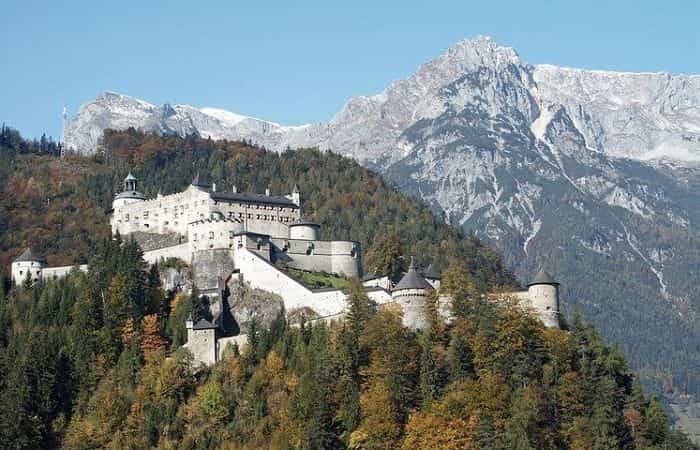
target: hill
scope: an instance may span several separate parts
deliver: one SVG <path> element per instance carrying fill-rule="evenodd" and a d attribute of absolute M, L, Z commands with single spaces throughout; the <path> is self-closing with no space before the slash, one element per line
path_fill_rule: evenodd
<path fill-rule="evenodd" d="M 132 131 L 105 133 L 103 155 L 58 159 L 51 153 L 0 144 L 3 228 L 0 237 L 4 259 L 31 243 L 60 261 L 89 262 L 89 271 L 31 287 L 0 289 L 0 440 L 3 448 L 429 448 L 694 448 L 681 434 L 672 431 L 660 402 L 645 398 L 620 352 L 605 345 L 594 329 L 575 320 L 570 331 L 546 330 L 537 320 L 507 304 L 498 307 L 483 300 L 483 292 L 515 283 L 495 253 L 473 236 L 465 236 L 433 215 L 428 207 L 387 186 L 379 176 L 342 156 L 315 150 L 275 153 L 241 143 L 146 135 Z M 219 186 L 285 192 L 295 183 L 301 187 L 304 209 L 332 235 L 357 240 L 371 252 L 385 247 L 384 236 L 398 237 L 403 255 L 415 254 L 423 263 L 434 261 L 444 269 L 444 287 L 456 298 L 456 322 L 441 326 L 430 301 L 427 312 L 432 317 L 433 329 L 417 334 L 403 328 L 395 310 L 377 311 L 355 283 L 350 285 L 352 311 L 344 324 L 289 327 L 281 316 L 268 330 L 250 326 L 250 345 L 244 349 L 231 348 L 227 357 L 210 369 L 191 372 L 189 355 L 177 350 L 183 341 L 184 318 L 205 308 L 198 296 L 163 292 L 156 268 L 148 270 L 135 243 L 111 239 L 105 218 L 113 194 L 127 170 L 134 170 L 150 195 L 179 191 L 197 172 L 209 174 Z"/>

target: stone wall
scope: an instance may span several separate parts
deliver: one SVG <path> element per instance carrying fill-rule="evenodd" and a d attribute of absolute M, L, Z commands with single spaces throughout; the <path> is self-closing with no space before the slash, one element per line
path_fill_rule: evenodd
<path fill-rule="evenodd" d="M 290 267 L 302 270 L 333 273 L 347 277 L 359 277 L 361 269 L 360 244 L 353 241 L 331 241 L 283 239 L 273 238 L 272 242 L 276 257 Z"/>
<path fill-rule="evenodd" d="M 182 244 L 153 250 L 144 252 L 144 260 L 150 264 L 153 264 L 161 260 L 167 259 L 171 257 L 180 259 L 189 264 L 192 258 L 192 253 L 190 244 L 186 242 Z"/>
<path fill-rule="evenodd" d="M 79 271 L 87 272 L 88 268 L 86 264 L 84 265 L 65 266 L 55 267 L 45 267 L 42 271 L 42 276 L 44 280 L 48 280 L 53 279 L 62 278 L 66 276 L 74 269 L 81 270 Z"/>
<path fill-rule="evenodd" d="M 215 249 L 211 250 L 198 251 L 193 254 L 192 261 L 192 267 L 194 275 L 194 285 L 201 291 L 211 290 L 217 288 L 217 280 L 219 276 L 226 277 L 233 272 L 235 267 L 233 257 L 233 250 L 227 249 Z"/>
<path fill-rule="evenodd" d="M 188 239 L 191 244 L 192 252 L 209 249 L 233 248 L 234 244 L 235 236 L 243 231 L 243 224 L 236 220 L 223 218 L 209 217 L 191 223 L 188 227 Z"/>
<path fill-rule="evenodd" d="M 248 282 L 253 287 L 272 292 L 280 296 L 283 300 L 287 311 L 302 307 L 310 307 L 320 316 L 327 316 L 337 314 L 343 311 L 346 305 L 346 296 L 341 290 L 322 290 L 312 291 L 279 270 L 267 261 L 242 247 L 234 252 L 234 259 L 235 265 L 242 275 L 244 280 Z"/>

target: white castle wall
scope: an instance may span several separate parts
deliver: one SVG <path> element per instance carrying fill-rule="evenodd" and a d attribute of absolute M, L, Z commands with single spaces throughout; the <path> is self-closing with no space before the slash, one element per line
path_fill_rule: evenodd
<path fill-rule="evenodd" d="M 222 218 L 217 218 L 215 216 L 204 219 L 201 219 L 194 222 L 190 223 L 187 229 L 188 237 L 192 252 L 217 248 L 234 248 L 235 236 L 243 231 L 243 224 L 237 220 Z"/>
<path fill-rule="evenodd" d="M 188 224 L 196 220 L 208 217 L 214 204 L 207 192 L 190 185 L 184 192 L 163 196 L 159 195 L 155 199 L 132 202 L 125 204 L 113 204 L 114 211 L 110 220 L 113 235 L 118 232 L 123 235 L 137 231 L 165 234 L 173 232 L 186 235 Z"/>
<path fill-rule="evenodd" d="M 36 282 L 40 280 L 48 280 L 60 278 L 67 276 L 70 271 L 76 267 L 83 272 L 87 272 L 88 265 L 70 266 L 44 267 L 44 265 L 37 261 L 21 261 L 12 263 L 11 268 L 13 282 L 18 285 L 24 282 L 27 276 L 27 272 L 30 272 L 32 282 Z"/>
<path fill-rule="evenodd" d="M 264 259 L 243 247 L 234 251 L 234 261 L 236 268 L 240 270 L 244 280 L 250 283 L 252 287 L 272 292 L 282 297 L 287 311 L 302 307 L 309 307 L 322 316 L 328 316 L 341 313 L 346 308 L 346 296 L 341 290 L 312 291 L 279 270 Z"/>
<path fill-rule="evenodd" d="M 152 250 L 144 252 L 143 259 L 150 264 L 154 264 L 162 259 L 167 259 L 172 257 L 181 259 L 189 264 L 191 261 L 192 255 L 192 251 L 189 241 L 178 245 Z"/>
<path fill-rule="evenodd" d="M 350 277 L 359 277 L 361 264 L 361 252 L 359 243 L 351 241 L 333 241 L 281 239 L 272 238 L 272 242 L 275 247 L 285 253 L 289 260 L 283 261 L 289 266 L 300 270 L 317 271 L 323 271 Z"/>
<path fill-rule="evenodd" d="M 292 239 L 310 240 L 314 241 L 319 239 L 319 226 L 317 225 L 297 224 L 299 225 L 293 225 L 289 227 L 289 238 Z"/>
<path fill-rule="evenodd" d="M 187 234 L 188 224 L 197 220 L 209 218 L 212 212 L 220 212 L 225 218 L 237 220 L 243 224 L 242 230 L 284 238 L 289 237 L 289 225 L 301 218 L 299 206 L 249 203 L 239 201 L 213 200 L 208 191 L 194 186 L 189 186 L 185 191 L 164 196 L 160 195 L 154 199 L 141 201 L 135 200 L 122 201 L 118 199 L 113 202 L 113 213 L 110 221 L 113 233 L 126 234 L 137 231 L 165 234 L 172 233 Z"/>
<path fill-rule="evenodd" d="M 503 295 L 515 298 L 522 308 L 531 310 L 542 322 L 547 327 L 560 328 L 559 313 L 559 306 L 558 289 L 557 285 L 541 284 L 529 286 L 528 291 L 509 292 Z"/>
<path fill-rule="evenodd" d="M 75 268 L 86 273 L 88 269 L 87 263 L 86 265 L 69 266 L 49 267 L 45 267 L 42 271 L 42 275 L 44 280 L 54 279 L 61 278 L 66 276 Z"/>
<path fill-rule="evenodd" d="M 42 273 L 43 263 L 36 261 L 21 261 L 19 262 L 13 262 L 11 265 L 12 280 L 18 285 L 22 284 L 26 279 L 29 273 L 30 281 L 35 282 L 39 281 L 42 277 Z"/>

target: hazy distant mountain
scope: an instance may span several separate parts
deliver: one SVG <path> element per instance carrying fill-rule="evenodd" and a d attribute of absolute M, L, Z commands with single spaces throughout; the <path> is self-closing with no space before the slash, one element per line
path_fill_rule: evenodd
<path fill-rule="evenodd" d="M 329 123 L 289 127 L 220 110 L 179 105 L 158 107 L 123 95 L 108 93 L 83 106 L 66 128 L 65 146 L 86 153 L 94 151 L 103 129 L 133 127 L 160 133 L 195 134 L 216 139 L 247 139 L 275 150 L 313 145 L 356 157 L 362 163 L 378 170 L 404 190 L 426 200 L 451 223 L 473 231 L 494 244 L 524 281 L 542 265 L 560 278 L 569 310 L 579 308 L 612 338 L 622 343 L 637 368 L 649 379 L 669 381 L 659 367 L 673 367 L 675 384 L 700 392 L 700 290 L 700 210 L 700 178 L 696 169 L 700 164 L 700 76 L 604 72 L 523 64 L 513 49 L 498 46 L 487 37 L 459 42 L 443 55 L 423 65 L 409 78 L 395 82 L 377 96 L 352 98 Z"/>

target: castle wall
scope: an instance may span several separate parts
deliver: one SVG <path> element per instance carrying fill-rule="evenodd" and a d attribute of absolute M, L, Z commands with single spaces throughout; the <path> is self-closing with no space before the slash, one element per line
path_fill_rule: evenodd
<path fill-rule="evenodd" d="M 170 257 L 178 258 L 189 264 L 192 258 L 192 250 L 189 242 L 144 252 L 144 260 L 150 264 L 154 264 L 162 259 L 167 259 Z"/>
<path fill-rule="evenodd" d="M 547 327 L 560 328 L 559 315 L 558 287 L 554 285 L 540 284 L 530 286 L 527 291 L 509 292 L 503 295 L 515 298 L 517 300 L 520 307 L 531 310 L 542 322 Z"/>
<path fill-rule="evenodd" d="M 279 270 L 263 258 L 244 248 L 234 251 L 234 262 L 237 269 L 239 269 L 245 281 L 249 282 L 252 287 L 261 289 L 275 293 L 283 299 L 285 308 L 288 311 L 302 307 L 309 307 L 321 316 L 335 315 L 343 311 L 346 305 L 346 296 L 341 290 L 330 290 L 312 291 Z"/>
<path fill-rule="evenodd" d="M 32 282 L 38 282 L 42 277 L 42 272 L 43 264 L 37 261 L 20 261 L 18 262 L 13 262 L 11 265 L 12 278 L 15 284 L 20 285 L 24 282 L 27 277 L 28 272 L 29 273 L 29 277 Z"/>
<path fill-rule="evenodd" d="M 319 226 L 315 225 L 294 225 L 289 227 L 289 239 L 314 240 L 319 240 Z"/>
<path fill-rule="evenodd" d="M 192 265 L 194 276 L 194 285 L 201 291 L 216 289 L 219 276 L 226 277 L 234 271 L 233 250 L 227 249 L 222 249 L 204 250 L 195 252 L 192 257 Z"/>
<path fill-rule="evenodd" d="M 368 287 L 378 287 L 386 290 L 391 292 L 392 285 L 391 281 L 388 276 L 380 276 L 382 277 L 375 278 L 368 280 L 363 281 L 363 286 Z"/>
<path fill-rule="evenodd" d="M 44 280 L 48 280 L 53 279 L 62 278 L 66 276 L 75 268 L 87 273 L 88 267 L 85 263 L 85 265 L 71 266 L 47 267 L 42 270 L 42 276 Z"/>
<path fill-rule="evenodd" d="M 284 263 L 293 268 L 303 270 L 333 273 L 349 277 L 359 277 L 361 264 L 359 243 L 351 241 L 332 241 L 310 240 L 276 239 L 272 238 L 272 243 L 281 257 Z"/>
<path fill-rule="evenodd" d="M 393 300 L 391 294 L 387 291 L 383 289 L 372 289 L 368 290 L 364 290 L 370 300 L 374 301 L 378 305 L 380 305 L 391 302 Z"/>
<path fill-rule="evenodd" d="M 238 249 L 244 248 L 251 252 L 268 261 L 270 261 L 271 247 L 269 236 L 256 234 L 245 233 L 240 235 L 235 238 L 235 248 Z"/>
<path fill-rule="evenodd" d="M 209 249 L 230 248 L 234 247 L 235 236 L 243 231 L 243 224 L 233 220 L 225 219 L 207 218 L 190 223 L 187 230 L 189 243 L 190 241 L 192 252 Z"/>
<path fill-rule="evenodd" d="M 110 220 L 113 234 L 119 233 L 123 235 L 137 231 L 166 234 L 173 233 L 186 234 L 188 224 L 193 221 L 208 217 L 214 203 L 207 192 L 190 185 L 184 192 L 163 196 L 159 195 L 155 199 L 133 202 L 120 206 L 113 204 L 114 210 Z"/>

